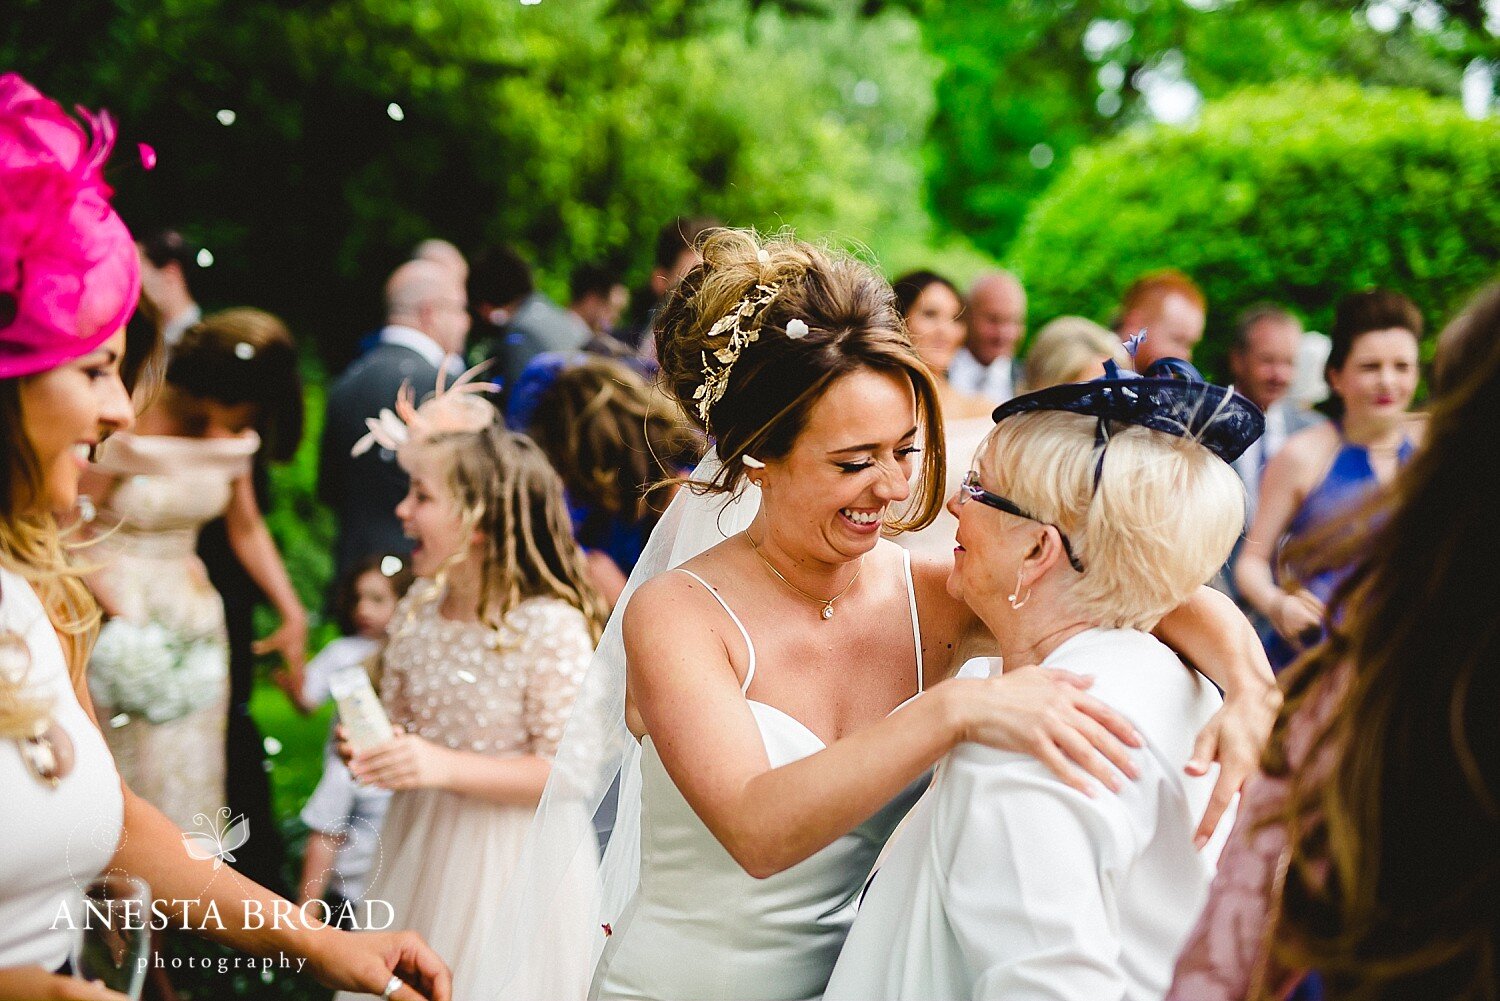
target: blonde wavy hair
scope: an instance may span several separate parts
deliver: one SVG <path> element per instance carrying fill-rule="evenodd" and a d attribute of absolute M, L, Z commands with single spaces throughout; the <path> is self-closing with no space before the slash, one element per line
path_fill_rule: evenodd
<path fill-rule="evenodd" d="M 1130 360 L 1118 336 L 1093 321 L 1077 316 L 1061 316 L 1050 321 L 1037 332 L 1025 361 L 1025 392 L 1032 392 L 1060 384 L 1080 381 L 1092 369 L 1096 375 L 1100 357 L 1112 358 L 1123 368 L 1130 368 Z"/>
<path fill-rule="evenodd" d="M 756 295 L 757 286 L 779 286 L 775 295 L 743 323 L 760 334 L 733 361 L 724 394 L 709 407 L 706 421 L 724 468 L 714 483 L 693 488 L 716 492 L 733 492 L 744 478 L 746 454 L 762 460 L 786 457 L 804 427 L 809 411 L 837 379 L 860 370 L 900 373 L 913 387 L 923 441 L 921 471 L 905 516 L 887 523 L 894 533 L 930 525 L 944 503 L 945 463 L 940 406 L 933 377 L 912 346 L 889 285 L 877 272 L 851 256 L 797 240 L 786 233 L 766 238 L 746 229 L 708 230 L 698 241 L 703 259 L 667 297 L 653 326 L 664 384 L 688 413 L 696 413 L 710 358 L 728 347 L 730 333 L 713 329 L 717 323 Z M 795 320 L 807 325 L 805 334 L 789 337 L 786 326 Z"/>
<path fill-rule="evenodd" d="M 637 372 L 614 359 L 591 356 L 565 368 L 539 401 L 526 433 L 539 444 L 575 500 L 585 502 L 591 510 L 590 521 L 609 515 L 651 529 L 671 497 L 661 489 L 697 463 L 703 452 L 702 433 L 688 423 L 675 404 L 654 393 Z M 586 543 L 598 528 L 586 521 L 579 533 Z"/>
<path fill-rule="evenodd" d="M 0 380 L 0 434 L 7 459 L 0 463 L 0 564 L 30 583 L 61 641 L 74 685 L 81 680 L 101 619 L 99 607 L 82 579 L 83 571 L 71 564 L 64 536 L 51 512 L 35 510 L 37 498 L 45 496 L 44 477 L 24 432 L 18 379 Z M 0 677 L 0 737 L 30 737 L 52 715 L 52 701 L 27 694 L 27 677 Z"/>
<path fill-rule="evenodd" d="M 403 459 L 419 454 L 434 456 L 442 471 L 444 484 L 468 531 L 478 531 L 484 540 L 480 570 L 481 585 L 476 612 L 481 622 L 499 632 L 506 616 L 526 598 L 553 597 L 569 603 L 583 613 L 597 642 L 609 612 L 589 579 L 583 554 L 575 540 L 561 480 L 536 443 L 495 423 L 474 431 L 445 431 L 415 440 L 402 448 Z"/>
<path fill-rule="evenodd" d="M 25 579 L 35 592 L 61 642 L 72 682 L 80 688 L 101 620 L 100 607 L 82 579 L 91 568 L 78 565 L 73 552 L 84 542 L 59 527 L 53 515 L 36 504 L 45 494 L 43 475 L 24 429 L 20 393 L 21 379 L 4 379 L 0 381 L 0 477 L 0 565 Z M 135 316 L 128 322 L 121 378 L 134 397 L 138 412 L 148 406 L 160 389 L 162 375 L 160 334 L 148 316 Z M 51 717 L 52 702 L 27 695 L 27 678 L 9 678 L 0 673 L 0 737 L 29 737 Z M 140 301 L 149 310 L 145 295 Z"/>
<path fill-rule="evenodd" d="M 1057 526 L 1068 537 L 1085 569 L 1069 592 L 1082 614 L 1100 626 L 1148 630 L 1212 576 L 1223 564 L 1244 525 L 1244 489 L 1233 468 L 1190 439 L 1131 425 L 1111 433 L 1096 491 L 1094 477 L 1099 455 L 1095 442 L 1096 418 L 1071 412 L 1041 411 L 1013 416 L 998 424 L 981 449 L 996 490 L 1030 513 Z"/>

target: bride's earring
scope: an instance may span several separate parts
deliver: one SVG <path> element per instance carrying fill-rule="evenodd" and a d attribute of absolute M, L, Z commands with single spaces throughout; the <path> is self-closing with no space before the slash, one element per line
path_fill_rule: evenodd
<path fill-rule="evenodd" d="M 1024 597 L 1018 597 L 1022 586 L 1023 571 L 1018 570 L 1018 576 L 1015 591 L 1008 596 L 1008 601 L 1013 609 L 1018 610 L 1024 606 L 1029 600 L 1032 592 L 1030 586 L 1027 587 Z"/>
<path fill-rule="evenodd" d="M 765 470 L 766 464 L 753 456 L 746 454 L 741 457 L 741 462 L 746 468 L 756 470 Z M 761 479 L 756 477 L 749 477 L 750 482 L 759 489 L 762 486 Z"/>

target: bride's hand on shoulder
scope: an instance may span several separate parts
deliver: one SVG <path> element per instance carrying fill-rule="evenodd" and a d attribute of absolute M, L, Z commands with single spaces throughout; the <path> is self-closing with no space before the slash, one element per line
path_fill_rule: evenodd
<path fill-rule="evenodd" d="M 955 679 L 944 683 L 956 708 L 960 739 L 1034 756 L 1070 787 L 1092 797 L 1096 791 L 1090 777 L 1115 792 L 1121 788 L 1120 773 L 1134 779 L 1139 774 L 1128 749 L 1144 745 L 1134 725 L 1103 702 L 1087 693 L 1093 680 L 1072 673 L 1032 665 L 985 679 Z"/>
<path fill-rule="evenodd" d="M 1209 841 L 1228 807 L 1250 776 L 1256 773 L 1282 704 L 1282 693 L 1275 684 L 1226 692 L 1225 703 L 1197 736 L 1192 756 L 1184 770 L 1188 775 L 1204 776 L 1213 762 L 1219 764 L 1219 773 L 1207 807 L 1194 836 L 1195 846 L 1201 849 Z"/>

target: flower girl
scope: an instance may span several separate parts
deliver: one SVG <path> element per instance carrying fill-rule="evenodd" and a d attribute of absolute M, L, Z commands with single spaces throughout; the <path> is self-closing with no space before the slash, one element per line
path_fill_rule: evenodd
<path fill-rule="evenodd" d="M 397 406 L 401 421 L 387 411 L 365 442 L 395 451 L 412 484 L 396 512 L 414 545 L 410 564 L 418 579 L 397 608 L 382 661 L 379 691 L 396 736 L 371 750 L 342 746 L 356 780 L 395 791 L 381 835 L 379 872 L 366 893 L 366 906 L 390 905 L 395 926 L 419 929 L 455 972 L 455 997 L 481 997 L 480 960 L 491 944 L 493 904 L 510 878 L 604 617 L 573 536 L 560 480 L 530 439 L 505 431 L 491 404 L 457 386 L 416 409 L 404 398 Z M 560 992 L 581 996 L 587 984 L 559 985 Z"/>

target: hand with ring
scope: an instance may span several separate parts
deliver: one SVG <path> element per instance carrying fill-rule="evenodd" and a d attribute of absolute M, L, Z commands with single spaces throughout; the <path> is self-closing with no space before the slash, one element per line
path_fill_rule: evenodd
<path fill-rule="evenodd" d="M 415 932 L 403 931 L 354 933 L 328 928 L 316 933 L 316 941 L 306 952 L 311 972 L 323 984 L 338 990 L 375 995 L 386 1001 L 452 1001 L 452 976 L 441 958 Z"/>

